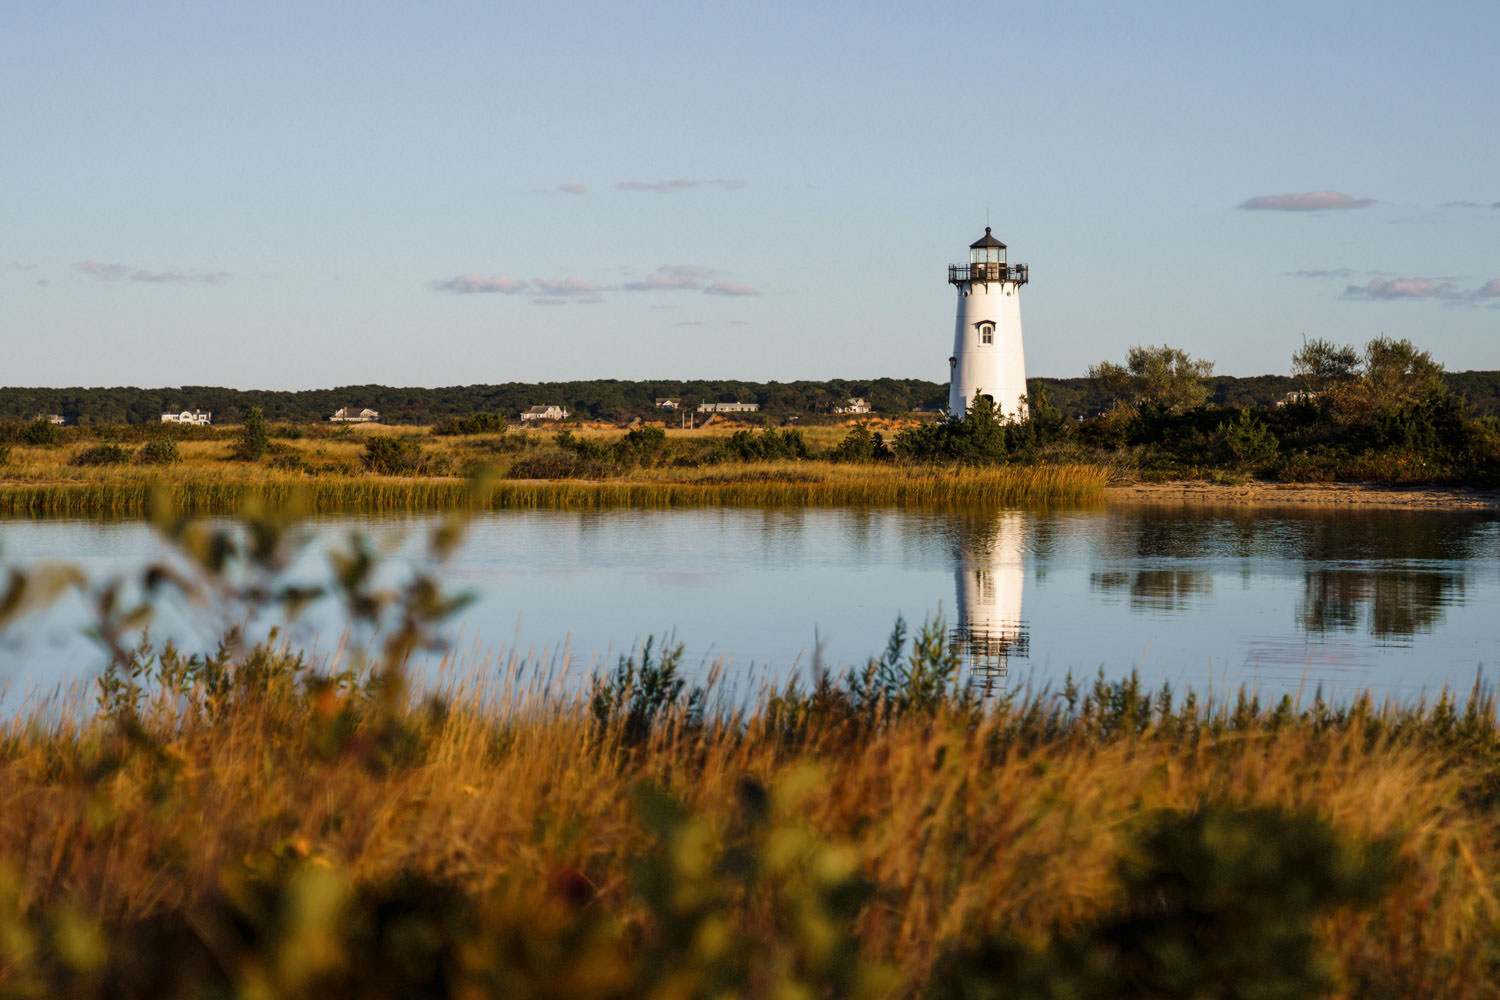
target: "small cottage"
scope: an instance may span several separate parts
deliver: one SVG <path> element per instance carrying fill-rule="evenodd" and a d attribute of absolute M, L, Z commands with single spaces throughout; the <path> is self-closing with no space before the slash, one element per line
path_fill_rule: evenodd
<path fill-rule="evenodd" d="M 329 418 L 331 422 L 354 423 L 366 423 L 379 422 L 380 412 L 367 408 L 356 411 L 351 407 L 344 407 L 337 411 Z"/>
<path fill-rule="evenodd" d="M 160 419 L 160 423 L 173 423 L 206 426 L 211 425 L 211 411 L 186 410 L 175 413 L 162 413 Z"/>

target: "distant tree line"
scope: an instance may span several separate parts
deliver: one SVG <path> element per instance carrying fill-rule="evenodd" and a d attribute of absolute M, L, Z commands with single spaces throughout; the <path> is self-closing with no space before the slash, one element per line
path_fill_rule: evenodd
<path fill-rule="evenodd" d="M 361 385 L 302 391 L 240 390 L 214 386 L 58 388 L 0 387 L 0 422 L 18 423 L 54 413 L 84 426 L 157 424 L 162 413 L 192 408 L 212 411 L 215 424 L 241 424 L 255 407 L 270 424 L 322 422 L 342 406 L 378 409 L 384 424 L 429 424 L 468 418 L 477 413 L 497 413 L 511 419 L 532 405 L 557 402 L 581 419 L 627 422 L 633 418 L 671 419 L 675 414 L 655 408 L 657 398 L 673 398 L 694 409 L 699 402 L 736 401 L 759 403 L 762 417 L 831 415 L 852 396 L 866 398 L 876 414 L 893 416 L 923 409 L 946 409 L 948 385 L 924 380 L 883 378 L 870 380 L 755 382 L 726 380 L 648 381 L 596 380 L 541 383 L 511 383 L 432 388 Z M 1210 375 L 1200 380 L 1207 406 L 1258 409 L 1269 407 L 1304 384 L 1291 376 L 1265 375 L 1242 378 Z M 1027 381 L 1030 395 L 1042 391 L 1066 419 L 1102 414 L 1115 402 L 1107 380 L 1087 378 L 1034 378 Z M 1500 415 L 1500 371 L 1440 373 L 1447 390 L 1468 401 L 1478 415 Z"/>

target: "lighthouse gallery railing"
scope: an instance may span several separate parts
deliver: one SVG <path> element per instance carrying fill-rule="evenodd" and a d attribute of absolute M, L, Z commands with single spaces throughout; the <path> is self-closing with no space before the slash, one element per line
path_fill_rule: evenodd
<path fill-rule="evenodd" d="M 1029 267 L 1025 264 L 1008 265 L 997 263 L 980 263 L 967 265 L 950 265 L 948 282 L 957 284 L 978 281 L 1013 281 L 1020 285 L 1029 281 Z"/>

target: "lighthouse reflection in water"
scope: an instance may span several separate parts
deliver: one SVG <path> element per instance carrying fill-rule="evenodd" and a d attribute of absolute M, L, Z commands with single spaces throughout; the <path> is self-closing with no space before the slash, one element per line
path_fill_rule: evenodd
<path fill-rule="evenodd" d="M 1026 658 L 1029 652 L 1029 629 L 1021 616 L 1026 546 L 1026 516 L 1018 510 L 991 513 L 960 516 L 957 522 L 955 571 L 958 620 L 951 637 L 975 685 L 986 692 L 994 691 L 1007 677 L 1012 658 Z"/>

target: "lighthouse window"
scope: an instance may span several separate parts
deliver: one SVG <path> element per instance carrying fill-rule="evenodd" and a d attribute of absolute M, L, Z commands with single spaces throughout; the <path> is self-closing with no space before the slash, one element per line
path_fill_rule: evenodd
<path fill-rule="evenodd" d="M 993 343 L 994 325 L 990 323 L 983 323 L 979 325 L 980 343 L 988 345 Z"/>

